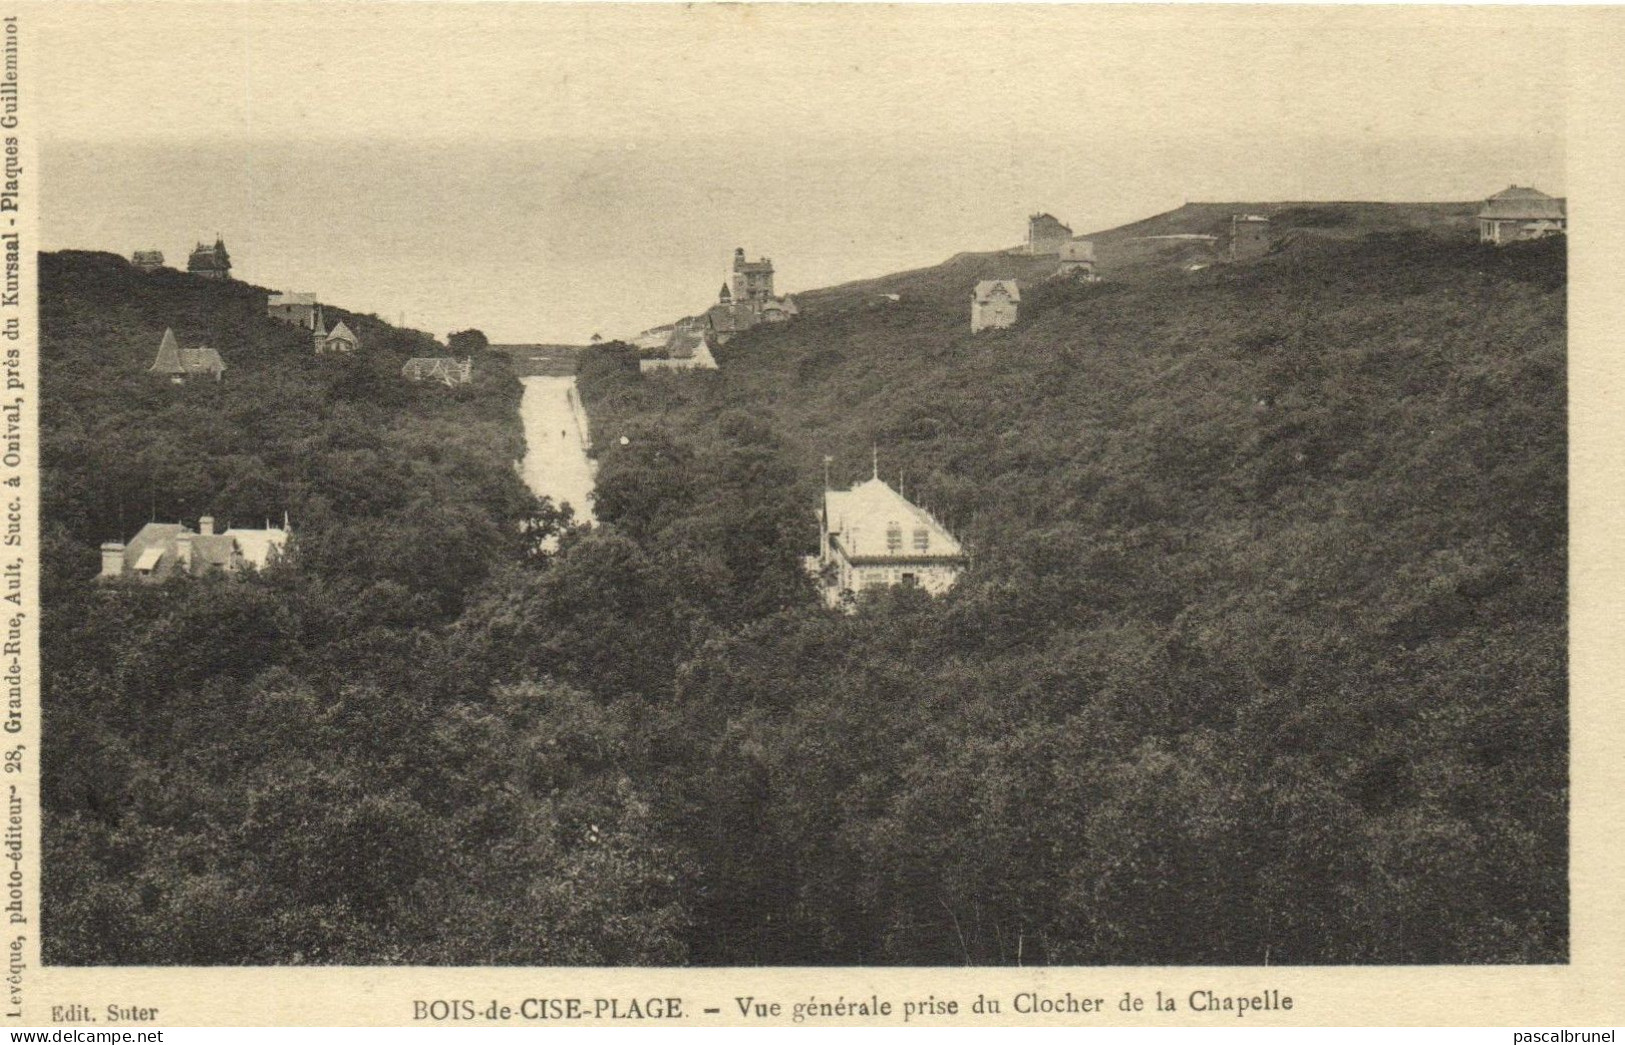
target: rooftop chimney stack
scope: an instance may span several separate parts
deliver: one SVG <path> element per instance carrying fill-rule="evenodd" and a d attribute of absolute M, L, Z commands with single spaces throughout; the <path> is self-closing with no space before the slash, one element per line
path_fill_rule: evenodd
<path fill-rule="evenodd" d="M 118 542 L 106 542 L 101 545 L 101 578 L 114 578 L 123 576 L 125 544 Z"/>
<path fill-rule="evenodd" d="M 215 520 L 213 516 L 202 516 L 199 521 L 199 535 L 212 536 L 215 532 L 214 528 Z"/>

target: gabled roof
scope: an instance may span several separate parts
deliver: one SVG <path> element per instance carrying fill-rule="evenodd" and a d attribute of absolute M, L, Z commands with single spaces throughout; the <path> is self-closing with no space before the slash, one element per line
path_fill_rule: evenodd
<path fill-rule="evenodd" d="M 155 571 L 172 569 L 174 565 L 172 553 L 171 562 L 162 562 L 165 555 L 172 552 L 175 538 L 182 533 L 190 533 L 190 529 L 182 524 L 158 523 L 154 522 L 144 525 L 125 547 L 124 556 L 127 570 Z"/>
<path fill-rule="evenodd" d="M 199 535 L 191 537 L 193 572 L 203 572 L 200 568 L 205 565 L 227 570 L 232 566 L 234 547 L 234 539 L 226 535 Z"/>
<path fill-rule="evenodd" d="M 166 328 L 154 363 L 149 368 L 149 372 L 168 374 L 179 374 L 185 372 L 181 362 L 178 343 L 171 328 Z"/>
<path fill-rule="evenodd" d="M 1522 187 L 1514 185 L 1488 198 L 1477 215 L 1482 219 L 1517 220 L 1557 220 L 1566 218 L 1566 199 L 1552 197 L 1532 187 Z"/>
<path fill-rule="evenodd" d="M 327 340 L 347 340 L 356 344 L 358 340 L 354 334 L 341 319 L 335 325 L 327 336 Z"/>
<path fill-rule="evenodd" d="M 1020 301 L 1019 287 L 1017 281 L 1013 279 L 1004 280 L 987 280 L 978 282 L 974 292 L 975 299 L 979 302 L 989 300 L 996 291 L 1002 291 L 1012 301 Z"/>
<path fill-rule="evenodd" d="M 184 373 L 208 373 L 219 374 L 226 368 L 218 351 L 208 345 L 193 349 L 181 349 L 179 353 L 180 365 Z"/>
<path fill-rule="evenodd" d="M 925 559 L 962 558 L 964 554 L 961 544 L 928 513 L 911 503 L 877 476 L 855 486 L 849 491 L 825 491 L 825 519 L 832 541 L 852 560 L 904 561 Z M 900 531 L 901 541 L 895 549 L 891 545 L 887 533 Z M 924 531 L 926 548 L 921 551 L 916 544 L 916 531 Z"/>

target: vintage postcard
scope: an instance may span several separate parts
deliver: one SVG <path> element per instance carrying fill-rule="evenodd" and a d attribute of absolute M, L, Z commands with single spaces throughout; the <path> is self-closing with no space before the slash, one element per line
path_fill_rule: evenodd
<path fill-rule="evenodd" d="M 1 10 L 3 551 L 6 1023 L 117 1032 L 204 1025 L 602 1026 L 1305 1025 L 1597 1026 L 1625 1019 L 1619 825 L 1622 811 L 1619 288 L 1625 12 L 1610 7 L 212 3 L 13 4 Z"/>

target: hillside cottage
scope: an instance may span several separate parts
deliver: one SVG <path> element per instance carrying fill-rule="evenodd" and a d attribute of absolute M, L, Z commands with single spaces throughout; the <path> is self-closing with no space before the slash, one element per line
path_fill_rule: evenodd
<path fill-rule="evenodd" d="M 1554 198 L 1534 188 L 1513 185 L 1487 199 L 1478 213 L 1480 241 L 1496 245 L 1566 233 L 1566 198 Z"/>
<path fill-rule="evenodd" d="M 164 263 L 164 254 L 158 250 L 136 250 L 132 256 L 132 265 L 139 270 L 145 272 L 152 272 L 162 267 Z"/>
<path fill-rule="evenodd" d="M 196 531 L 181 523 L 147 523 L 128 544 L 112 542 L 102 544 L 100 581 L 127 580 L 155 583 L 180 575 L 238 574 L 249 568 L 263 569 L 285 558 L 289 536 L 288 528 L 241 529 L 233 528 L 216 535 L 214 517 L 203 516 Z"/>
<path fill-rule="evenodd" d="M 218 352 L 211 347 L 205 346 L 193 349 L 181 349 L 171 328 L 166 328 L 156 358 L 147 371 L 167 378 L 172 384 L 181 385 L 190 377 L 212 376 L 218 383 L 226 366 Z"/>
<path fill-rule="evenodd" d="M 357 350 L 359 346 L 358 338 L 341 319 L 329 333 L 323 329 L 322 318 L 318 312 L 317 326 L 312 332 L 313 341 L 317 354 L 334 353 L 348 354 Z"/>
<path fill-rule="evenodd" d="M 664 347 L 666 358 L 639 359 L 639 368 L 642 373 L 697 369 L 716 370 L 718 366 L 708 344 L 709 326 L 705 319 L 687 319 L 676 324 Z"/>
<path fill-rule="evenodd" d="M 1072 239 L 1072 229 L 1048 213 L 1040 213 L 1029 216 L 1027 252 L 1032 255 L 1052 255 L 1059 254 L 1064 246 Z"/>
<path fill-rule="evenodd" d="M 960 543 L 933 517 L 879 479 L 877 468 L 875 476 L 847 491 L 825 490 L 821 516 L 820 555 L 816 565 L 827 605 L 839 607 L 847 595 L 899 585 L 920 587 L 932 595 L 942 595 L 956 583 L 968 560 Z"/>
<path fill-rule="evenodd" d="M 448 357 L 420 357 L 410 359 L 403 365 L 402 372 L 403 376 L 412 381 L 438 381 L 449 387 L 471 383 L 472 367 L 472 358 L 468 357 L 461 361 Z"/>
<path fill-rule="evenodd" d="M 1014 279 L 980 281 L 973 292 L 971 327 L 973 333 L 990 328 L 1005 328 L 1014 324 L 1017 318 L 1020 298 L 1018 283 Z"/>
<path fill-rule="evenodd" d="M 215 244 L 209 247 L 200 242 L 190 254 L 188 264 L 188 271 L 192 274 L 206 279 L 225 280 L 230 279 L 231 261 L 222 240 L 218 235 Z"/>
<path fill-rule="evenodd" d="M 1083 238 L 1072 238 L 1062 245 L 1060 252 L 1060 263 L 1056 274 L 1060 277 L 1092 282 L 1097 278 L 1095 270 L 1096 262 L 1093 242 Z"/>
<path fill-rule="evenodd" d="M 312 331 L 316 329 L 318 304 L 315 292 L 304 293 L 272 293 L 267 300 L 267 314 L 272 318 Z"/>

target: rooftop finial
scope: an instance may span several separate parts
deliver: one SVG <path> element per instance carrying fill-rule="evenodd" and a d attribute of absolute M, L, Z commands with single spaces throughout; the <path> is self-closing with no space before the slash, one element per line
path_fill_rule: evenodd
<path fill-rule="evenodd" d="M 878 450 L 877 445 L 872 444 L 872 463 L 873 467 L 872 478 L 878 479 Z"/>

